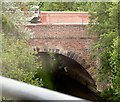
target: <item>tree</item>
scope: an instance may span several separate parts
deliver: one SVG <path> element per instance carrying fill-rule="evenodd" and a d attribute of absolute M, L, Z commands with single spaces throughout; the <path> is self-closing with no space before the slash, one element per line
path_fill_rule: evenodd
<path fill-rule="evenodd" d="M 35 85 L 40 86 L 42 85 L 42 79 L 35 78 L 35 74 L 36 74 L 38 69 L 41 69 L 41 64 L 36 62 L 35 60 L 35 56 L 34 56 L 32 51 L 29 47 L 28 45 L 24 40 L 18 39 L 17 40 L 13 38 L 8 38 L 10 39 L 5 38 L 4 34 L 3 33 L 2 42 L 2 51 L 3 49 L 2 56 L 2 75 L 7 77 L 21 81 Z"/>
<path fill-rule="evenodd" d="M 96 10 L 96 13 L 92 13 L 91 19 L 90 30 L 91 31 L 95 34 L 97 34 L 98 40 L 94 46 L 94 50 L 98 52 L 96 56 L 99 56 L 100 62 L 100 68 L 99 75 L 101 80 L 107 80 L 106 87 L 109 87 L 102 93 L 104 93 L 103 95 L 105 96 L 110 100 L 117 102 L 120 100 L 120 81 L 119 83 L 120 75 L 120 55 L 119 38 L 120 40 L 118 33 L 118 28 L 120 12 L 118 7 L 120 4 L 120 3 L 112 2 L 108 3 L 102 2 L 104 3 L 98 3 L 98 6 Z M 106 93 L 107 92 L 109 93 Z"/>
<path fill-rule="evenodd" d="M 27 22 L 27 20 L 25 16 L 24 17 L 24 12 L 21 11 L 21 8 L 18 7 L 20 6 L 19 3 L 10 2 L 8 3 L 4 3 L 3 1 L 2 6 L 2 13 L 1 11 L 0 15 L 2 19 L 1 18 L 2 22 L 1 20 L 2 24 L 2 30 L 5 34 L 6 35 L 9 37 L 10 37 L 14 36 L 17 40 L 18 38 L 21 39 L 29 39 L 29 38 L 33 33 L 28 29 L 24 29 L 26 28 L 22 25 L 25 25 Z"/>
<path fill-rule="evenodd" d="M 97 8 L 97 3 L 91 2 L 40 2 L 41 5 L 40 8 L 41 11 L 95 11 L 96 6 Z M 39 4 L 38 0 L 37 2 L 30 2 L 27 4 L 29 9 L 32 8 L 33 5 L 38 5 Z M 94 9 L 93 7 L 94 5 Z"/>
<path fill-rule="evenodd" d="M 35 74 L 38 72 L 36 71 L 41 69 L 41 63 L 39 63 L 34 59 L 36 59 L 36 55 L 35 57 L 34 53 L 30 47 L 27 41 L 26 35 L 27 35 L 29 31 L 25 30 L 25 28 L 21 28 L 21 27 L 24 22 L 22 22 L 23 18 L 21 14 L 18 13 L 22 13 L 21 12 L 19 8 L 16 8 L 16 3 L 8 3 L 4 4 L 5 8 L 4 6 L 1 13 L 0 14 L 2 18 L 2 34 L 1 32 L 2 38 L 2 75 L 7 77 L 11 78 L 28 83 L 39 86 L 41 86 L 43 85 L 42 80 L 41 78 L 35 78 Z M 6 8 L 5 4 L 6 6 L 7 4 L 7 8 Z"/>

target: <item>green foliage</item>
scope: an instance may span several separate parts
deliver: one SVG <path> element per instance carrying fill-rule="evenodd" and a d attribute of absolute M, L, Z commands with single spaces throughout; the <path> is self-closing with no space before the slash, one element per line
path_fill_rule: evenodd
<path fill-rule="evenodd" d="M 91 19 L 90 30 L 91 31 L 98 36 L 98 40 L 94 46 L 94 51 L 96 54 L 96 56 L 99 56 L 100 62 L 100 68 L 99 74 L 101 81 L 105 79 L 106 80 L 107 78 L 107 82 L 106 85 L 109 85 L 108 89 L 107 89 L 103 92 L 103 96 L 104 96 L 110 100 L 116 102 L 118 102 L 120 99 L 120 64 L 120 43 L 119 38 L 120 40 L 118 33 L 119 35 L 119 31 L 118 28 L 120 12 L 118 7 L 120 4 L 115 2 L 111 3 L 113 2 L 105 3 L 106 2 L 101 3 L 98 3 L 98 6 L 96 10 L 96 13 L 92 13 Z"/>
<path fill-rule="evenodd" d="M 11 37 L 13 36 L 17 39 L 26 39 L 30 38 L 30 37 L 33 33 L 28 29 L 24 29 L 26 28 L 22 25 L 26 24 L 27 20 L 25 16 L 24 15 L 24 14 L 19 7 L 17 7 L 19 3 L 11 3 L 13 2 L 7 3 L 8 2 L 4 3 L 3 1 L 2 6 L 2 13 L 1 11 L 0 16 L 2 19 L 1 18 L 2 27 L 1 27 L 3 32 L 5 33 L 6 37 Z"/>
<path fill-rule="evenodd" d="M 19 8 L 17 7 L 19 3 L 14 3 L 10 2 L 12 3 L 3 3 L 2 10 L 2 11 L 0 14 L 2 18 L 2 31 L 1 35 L 2 39 L 2 75 L 7 77 L 21 81 L 35 85 L 40 86 L 44 85 L 41 78 L 35 78 L 35 74 L 36 74 L 38 69 L 41 69 L 41 63 L 39 63 L 35 60 L 36 58 L 36 57 L 28 44 L 26 36 L 30 36 L 31 32 L 30 32 L 23 27 L 24 21 L 25 20 L 23 14 Z"/>
<path fill-rule="evenodd" d="M 41 8 L 41 10 L 50 11 L 74 11 L 75 10 L 76 12 L 76 4 L 73 2 L 52 2 L 54 3 L 50 2 L 52 3 L 44 3 L 44 7 Z"/>
<path fill-rule="evenodd" d="M 2 18 L 1 21 L 2 19 L 1 23 L 2 21 L 2 28 L 3 32 L 8 33 L 6 32 L 11 32 L 14 27 L 14 25 L 11 21 L 4 13 L 0 13 L 0 17 Z"/>
<path fill-rule="evenodd" d="M 38 69 L 41 69 L 41 64 L 36 62 L 35 59 L 35 57 L 27 44 L 24 40 L 18 40 L 20 39 L 15 40 L 14 38 L 10 38 L 8 39 L 3 36 L 2 41 L 2 46 L 3 50 L 2 55 L 2 75 L 7 77 L 21 81 L 35 85 L 40 86 L 42 85 L 42 81 L 40 78 L 40 80 L 36 78 L 36 80 L 34 75 L 36 74 Z"/>
<path fill-rule="evenodd" d="M 97 7 L 97 3 L 93 2 L 43 2 L 43 5 L 40 6 L 40 10 L 43 11 L 95 11 L 95 7 Z M 38 0 L 37 2 L 30 2 L 27 4 L 29 9 L 32 8 L 33 5 L 38 5 L 39 4 Z M 94 9 L 93 7 L 94 5 Z"/>
<path fill-rule="evenodd" d="M 118 102 L 116 101 L 120 100 L 120 80 L 119 82 L 120 78 L 120 46 L 118 46 L 120 43 L 120 38 L 118 37 L 113 40 L 113 45 L 111 46 L 113 49 L 114 50 L 110 51 L 110 65 L 112 69 L 112 87 L 114 91 L 114 97 L 113 97 L 115 102 Z"/>
<path fill-rule="evenodd" d="M 42 55 L 44 56 L 40 55 L 40 59 L 37 61 L 40 61 L 42 64 L 42 69 L 37 71 L 39 72 L 36 74 L 37 79 L 38 78 L 42 78 L 43 82 L 43 87 L 45 87 L 49 89 L 55 90 L 55 86 L 53 82 L 53 78 L 54 74 L 55 71 L 58 66 L 58 63 L 56 59 L 54 54 L 53 53 L 50 53 L 46 54 Z"/>
<path fill-rule="evenodd" d="M 100 95 L 103 97 L 106 99 L 107 99 L 108 102 L 111 101 L 109 102 L 113 101 L 113 96 L 114 90 L 112 88 L 109 88 L 105 89 L 103 93 Z"/>

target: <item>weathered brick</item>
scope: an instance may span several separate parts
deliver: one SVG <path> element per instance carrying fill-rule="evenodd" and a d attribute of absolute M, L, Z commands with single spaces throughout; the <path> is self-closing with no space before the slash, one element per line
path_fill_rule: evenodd
<path fill-rule="evenodd" d="M 43 19 L 44 19 L 43 22 L 45 22 L 40 24 L 34 25 L 26 25 L 26 27 L 32 29 L 30 30 L 34 32 L 34 38 L 29 39 L 29 44 L 32 46 L 46 46 L 47 44 L 48 48 L 49 46 L 48 51 L 55 52 L 57 53 L 58 52 L 66 56 L 68 56 L 74 59 L 76 59 L 77 62 L 82 61 L 80 62 L 84 64 L 84 66 L 92 65 L 90 66 L 96 66 L 95 60 L 94 59 L 94 63 L 90 56 L 90 51 L 91 45 L 95 42 L 96 38 L 94 35 L 92 35 L 88 34 L 88 26 L 86 25 L 76 24 L 70 23 L 70 19 L 67 21 L 63 20 L 65 23 L 62 24 L 59 22 L 56 24 L 49 24 L 53 22 L 54 23 L 57 21 L 55 20 L 54 21 L 52 17 L 50 22 L 45 21 L 45 19 L 47 20 L 44 16 Z M 85 14 L 81 14 L 84 15 L 84 19 L 86 19 L 87 20 L 89 18 L 85 18 L 88 16 L 86 12 Z M 63 49 L 57 48 L 57 46 L 62 46 Z M 80 55 L 78 56 L 74 55 L 77 54 L 80 53 Z M 69 23 L 70 24 L 65 24 L 66 22 L 68 23 L 69 20 Z M 62 23 L 62 18 L 61 17 L 61 21 Z M 86 23 L 89 21 L 85 21 Z M 53 15 L 55 14 L 50 13 Z M 74 23 L 77 22 L 76 20 Z M 81 60 L 84 59 L 85 61 Z M 87 64 L 83 63 L 86 62 Z M 75 15 L 78 16 L 78 14 Z M 53 18 L 56 19 L 55 17 Z M 72 21 L 73 22 L 75 19 Z M 70 15 L 69 13 L 68 15 Z M 58 15 L 54 15 L 56 16 Z M 67 54 L 66 52 L 67 50 Z M 48 23 L 45 23 L 46 22 Z"/>

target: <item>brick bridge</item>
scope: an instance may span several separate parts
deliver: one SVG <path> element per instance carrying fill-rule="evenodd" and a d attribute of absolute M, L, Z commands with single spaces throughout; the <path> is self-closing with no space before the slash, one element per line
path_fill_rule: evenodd
<path fill-rule="evenodd" d="M 73 59 L 85 68 L 95 81 L 96 77 L 97 65 L 97 63 L 96 59 L 92 59 L 90 52 L 91 45 L 95 42 L 96 38 L 95 36 L 88 34 L 88 30 L 89 14 L 86 12 L 41 12 L 41 23 L 33 24 L 27 24 L 26 26 L 31 29 L 34 33 L 29 41 L 30 45 L 32 46 L 34 50 L 44 52 L 52 52 L 61 54 Z"/>

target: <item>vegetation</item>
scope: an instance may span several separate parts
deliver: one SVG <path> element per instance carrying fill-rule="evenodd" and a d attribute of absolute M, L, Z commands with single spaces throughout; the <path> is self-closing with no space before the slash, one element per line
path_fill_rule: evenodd
<path fill-rule="evenodd" d="M 90 26 L 91 31 L 93 31 L 96 35 L 97 33 L 98 40 L 94 46 L 94 55 L 97 50 L 96 56 L 99 56 L 100 62 L 99 75 L 100 81 L 105 80 L 106 80 L 107 83 L 106 84 L 107 89 L 104 91 L 102 95 L 106 97 L 107 97 L 107 99 L 111 101 L 118 102 L 120 99 L 120 81 L 119 83 L 120 77 L 120 48 L 119 46 L 120 42 L 120 38 L 118 34 L 119 34 L 118 24 L 120 24 L 120 20 L 119 19 L 120 13 L 119 9 L 120 3 L 108 3 L 102 2 L 104 3 L 98 3 L 98 6 L 96 10 L 96 13 L 93 13 L 91 17 L 91 22 L 92 22 Z M 95 22 L 94 20 L 95 18 Z"/>
<path fill-rule="evenodd" d="M 11 38 L 8 39 L 4 37 L 4 36 L 3 34 L 2 43 L 2 48 L 3 52 L 2 53 L 2 75 L 7 77 L 21 81 L 35 85 L 40 86 L 42 85 L 42 79 L 35 78 L 35 74 L 37 73 L 37 70 L 41 68 L 41 65 L 35 61 L 35 56 L 31 54 L 33 54 L 31 50 L 27 44 L 24 40 Z"/>
<path fill-rule="evenodd" d="M 105 80 L 106 82 L 106 89 L 102 92 L 102 96 L 106 98 L 106 99 L 110 101 L 117 102 L 120 100 L 120 47 L 120 38 L 119 34 L 120 30 L 120 1 L 119 3 L 113 2 L 100 2 L 96 3 L 88 2 L 64 2 L 60 3 L 56 2 L 46 2 L 41 4 L 40 9 L 42 11 L 87 11 L 91 13 L 91 18 L 90 16 L 91 21 L 90 26 L 90 32 L 94 33 L 98 37 L 98 41 L 94 44 L 93 48 L 93 52 L 95 56 L 95 57 L 99 57 L 100 62 L 99 75 L 100 82 Z M 40 3 L 36 2 L 30 2 L 28 3 L 4 3 L 2 8 L 3 10 L 1 14 L 0 12 L 0 16 L 2 16 L 2 31 L 3 29 L 2 36 L 3 40 L 2 45 L 3 46 L 2 59 L 3 64 L 2 69 L 2 73 L 4 76 L 19 80 L 20 81 L 24 81 L 24 82 L 39 86 L 42 86 L 43 84 L 41 77 L 37 78 L 34 76 L 37 75 L 38 70 L 43 74 L 47 72 L 41 68 L 41 62 L 37 62 L 35 59 L 36 57 L 32 54 L 34 54 L 31 50 L 27 42 L 28 37 L 32 34 L 31 32 L 21 27 L 22 24 L 26 24 L 23 22 L 25 19 L 21 11 L 22 10 L 27 10 L 33 6 L 33 5 L 37 5 Z M 50 83 L 49 82 L 49 75 L 47 76 L 43 76 L 44 78 L 48 78 L 48 80 L 46 79 L 44 84 Z M 17 9 L 13 7 L 18 7 Z M 9 11 L 11 12 L 6 12 Z"/>
<path fill-rule="evenodd" d="M 19 9 L 12 9 L 11 11 L 11 8 L 15 6 L 14 2 L 12 6 L 9 4 L 5 4 L 7 5 L 7 10 L 9 7 L 10 11 L 8 12 L 9 11 L 4 9 L 6 8 L 1 9 L 3 10 L 1 14 L 0 14 L 2 18 L 2 34 L 1 32 L 2 38 L 2 75 L 7 77 L 21 81 L 35 85 L 40 86 L 42 86 L 43 85 L 42 80 L 41 78 L 35 78 L 35 74 L 36 74 L 38 69 L 41 69 L 41 64 L 36 61 L 35 58 L 33 51 L 32 51 L 27 42 L 27 40 L 26 35 L 31 34 L 31 32 L 23 28 L 20 27 L 22 26 L 17 23 L 19 22 L 23 22 L 18 19 L 19 18 L 23 19 L 22 18 L 22 16 L 18 15 L 17 16 Z M 16 14 L 16 17 L 12 18 L 14 14 L 14 17 Z M 8 16 L 9 14 L 9 18 Z"/>
<path fill-rule="evenodd" d="M 30 2 L 26 3 L 20 3 L 19 8 L 20 6 L 21 10 L 26 11 L 24 10 L 29 10 L 34 6 L 38 5 L 40 7 L 40 11 L 95 11 L 97 6 L 97 3 L 95 2 Z M 94 9 L 93 7 L 94 5 Z"/>
<path fill-rule="evenodd" d="M 41 10 L 46 11 L 92 11 L 90 10 L 94 11 L 96 9 L 94 9 L 96 5 L 97 7 L 97 3 L 85 2 L 48 2 L 50 3 L 45 3 L 43 4 L 45 5 L 41 6 Z M 94 5 L 94 8 L 91 7 Z"/>
<path fill-rule="evenodd" d="M 41 54 L 38 61 L 40 61 L 42 65 L 42 69 L 40 70 L 38 70 L 37 75 L 36 73 L 35 77 L 40 78 L 42 78 L 43 83 L 43 87 L 54 90 L 56 89 L 55 85 L 53 81 L 54 79 L 54 74 L 57 67 L 58 69 L 59 64 L 58 66 L 58 62 L 57 58 L 56 58 L 54 53 L 47 53 L 43 55 Z"/>

